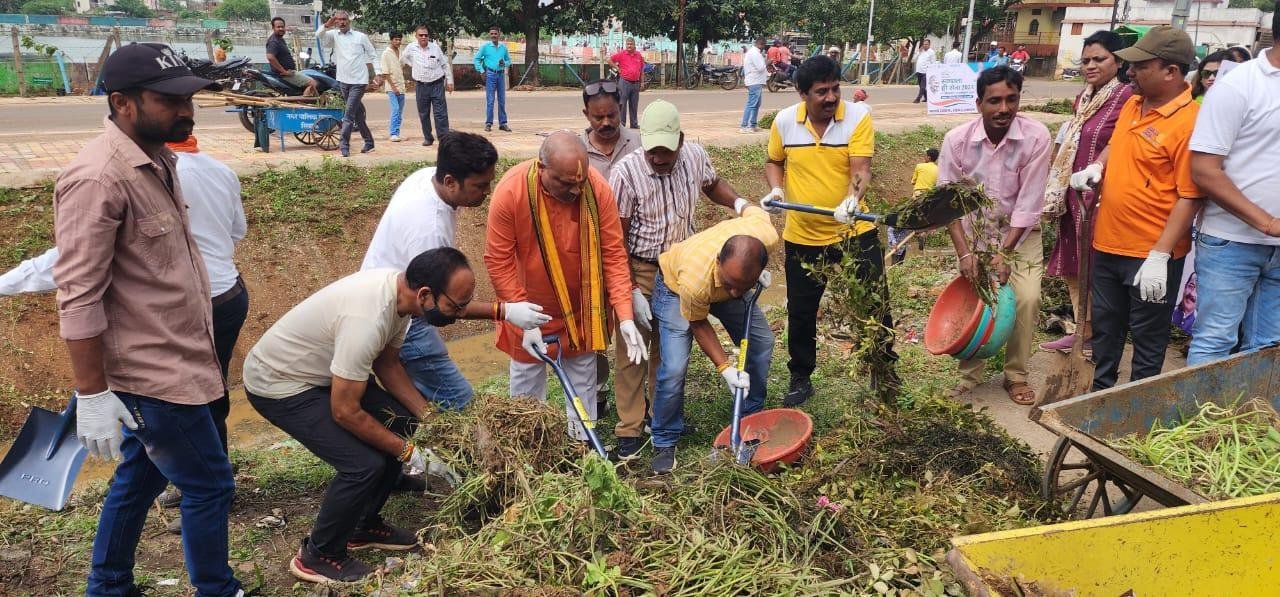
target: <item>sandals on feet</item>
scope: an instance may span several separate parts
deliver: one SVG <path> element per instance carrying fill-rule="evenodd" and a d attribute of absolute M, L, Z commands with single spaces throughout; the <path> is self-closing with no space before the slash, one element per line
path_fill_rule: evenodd
<path fill-rule="evenodd" d="M 1036 398 L 1034 390 L 1025 382 L 1012 382 L 1005 380 L 1003 386 L 1011 401 L 1019 405 L 1030 406 L 1035 404 Z"/>
<path fill-rule="evenodd" d="M 957 400 L 964 399 L 971 393 L 974 387 L 963 384 L 959 384 L 948 391 L 948 397 Z"/>

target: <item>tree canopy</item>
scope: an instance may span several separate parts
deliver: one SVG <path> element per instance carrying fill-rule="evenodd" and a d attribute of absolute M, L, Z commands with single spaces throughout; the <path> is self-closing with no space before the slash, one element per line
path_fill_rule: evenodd
<path fill-rule="evenodd" d="M 271 16 L 267 0 L 223 0 L 215 9 L 213 14 L 217 18 L 225 20 L 244 20 L 265 21 Z"/>

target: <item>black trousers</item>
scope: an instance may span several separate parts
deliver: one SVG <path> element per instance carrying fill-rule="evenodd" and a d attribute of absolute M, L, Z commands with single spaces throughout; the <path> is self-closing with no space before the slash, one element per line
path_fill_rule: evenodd
<path fill-rule="evenodd" d="M 883 328 L 877 341 L 877 348 L 869 357 L 873 359 L 886 359 L 892 363 L 898 358 L 893 349 L 893 322 L 888 302 L 887 284 L 883 276 L 884 258 L 877 231 L 873 230 L 832 245 L 820 246 L 801 245 L 789 242 L 784 243 L 785 272 L 787 287 L 789 369 L 792 380 L 809 379 L 816 366 L 817 332 L 817 313 L 826 285 L 806 269 L 805 265 L 840 261 L 845 251 L 853 251 L 855 255 L 855 277 L 872 291 L 871 304 L 867 306 L 871 313 L 879 312 Z"/>
<path fill-rule="evenodd" d="M 330 483 L 311 532 L 310 541 L 317 553 L 340 559 L 345 556 L 347 543 L 356 529 L 377 526 L 381 521 L 380 512 L 400 476 L 402 465 L 394 456 L 370 446 L 334 421 L 331 411 L 330 387 L 319 387 L 282 399 L 268 399 L 248 393 L 249 402 L 263 417 L 298 441 L 319 458 L 334 467 L 336 475 Z M 363 409 L 397 435 L 410 437 L 418 422 L 395 398 L 370 380 L 362 400 Z"/>
<path fill-rule="evenodd" d="M 1095 391 L 1112 387 L 1117 383 L 1118 371 L 1127 335 L 1132 337 L 1131 382 L 1160 374 L 1170 337 L 1171 318 L 1185 259 L 1171 259 L 1167 266 L 1167 288 L 1163 303 L 1153 303 L 1142 300 L 1138 288 L 1131 284 L 1145 259 L 1117 255 L 1093 251 L 1091 300 L 1092 348 L 1095 370 L 1092 388 Z"/>
<path fill-rule="evenodd" d="M 435 81 L 427 83 L 417 82 L 415 88 L 415 99 L 421 127 L 425 141 L 434 141 L 432 130 L 432 117 L 434 113 L 435 134 L 441 136 L 448 132 L 449 128 L 448 110 L 445 96 L 446 88 L 446 79 L 442 77 Z"/>
<path fill-rule="evenodd" d="M 246 319 L 249 305 L 249 293 L 243 286 L 240 293 L 227 301 L 213 307 L 212 318 L 214 333 L 215 351 L 224 381 L 228 375 L 230 361 L 242 327 Z M 224 451 L 228 451 L 228 439 L 227 420 L 230 410 L 229 394 L 224 393 L 222 397 L 209 404 L 214 423 L 222 442 Z"/>
<path fill-rule="evenodd" d="M 927 101 L 927 88 L 926 73 L 917 73 L 918 85 L 919 90 L 914 102 L 918 102 L 923 100 Z"/>

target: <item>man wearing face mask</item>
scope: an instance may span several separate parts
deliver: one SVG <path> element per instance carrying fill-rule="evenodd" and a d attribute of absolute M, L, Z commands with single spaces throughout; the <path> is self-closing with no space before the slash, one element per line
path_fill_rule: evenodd
<path fill-rule="evenodd" d="M 134 594 L 134 555 L 150 506 L 170 480 L 182 493 L 183 552 L 190 581 L 200 595 L 232 596 L 242 591 L 228 563 L 228 517 L 235 487 L 231 467 L 209 405 L 222 397 L 227 389 L 216 356 L 209 276 L 191 231 L 174 153 L 164 143 L 187 141 L 194 125 L 192 95 L 202 89 L 220 89 L 215 82 L 196 77 L 168 45 L 147 43 L 125 45 L 108 58 L 101 72 L 110 111 L 103 134 L 90 142 L 59 176 L 54 195 L 54 233 L 60 252 L 54 266 L 61 335 L 66 341 L 76 387 L 76 434 L 92 456 L 121 459 L 106 497 L 95 536 L 86 594 L 93 596 Z"/>
<path fill-rule="evenodd" d="M 596 353 L 606 350 L 614 320 L 627 348 L 627 358 L 636 364 L 645 358 L 643 341 L 633 319 L 632 285 L 615 198 L 605 179 L 589 166 L 586 148 L 577 136 L 567 131 L 556 131 L 543 142 L 538 157 L 510 168 L 495 190 L 488 217 L 485 261 L 498 299 L 506 301 L 530 301 L 544 306 L 552 321 L 537 328 L 523 330 L 509 323 L 498 323 L 497 347 L 510 356 L 511 395 L 546 398 L 547 371 L 538 354 L 547 350 L 544 334 L 558 334 L 565 370 L 594 422 L 597 415 Z M 586 436 L 577 423 L 571 402 L 566 404 L 571 435 L 585 442 Z"/>
<path fill-rule="evenodd" d="M 312 527 L 288 567 L 294 576 L 307 582 L 354 582 L 374 573 L 375 568 L 350 555 L 348 551 L 375 548 L 400 552 L 417 546 L 416 533 L 387 524 L 379 514 L 405 466 L 426 471 L 430 454 L 411 443 L 415 425 L 430 413 L 431 405 L 415 386 L 399 359 L 410 317 L 423 318 L 430 312 L 442 323 L 464 316 L 473 298 L 476 279 L 465 257 L 454 248 L 442 247 L 423 252 L 412 259 L 406 269 L 382 268 L 360 271 L 324 287 L 282 316 L 247 354 L 242 375 L 250 404 L 263 416 L 336 470 Z"/>
<path fill-rule="evenodd" d="M 649 302 L 653 293 L 659 255 L 695 233 L 697 200 L 705 194 L 711 201 L 740 213 L 747 204 L 727 182 L 719 178 L 705 149 L 697 143 L 685 142 L 676 106 L 664 100 L 656 100 L 647 106 L 640 120 L 642 150 L 620 160 L 609 175 L 609 184 L 615 193 L 634 286 L 632 293 L 633 307 L 643 340 L 651 349 L 648 375 L 644 363 L 633 364 L 623 357 L 620 338 L 615 385 L 619 420 L 615 432 L 618 442 L 617 456 L 625 460 L 636 456 L 643 443 L 640 438 L 646 409 L 645 379 L 650 378 L 649 397 L 653 396 L 659 364 L 659 345 Z M 762 404 L 764 387 L 761 383 L 759 397 Z M 655 439 L 659 428 L 654 425 Z"/>
<path fill-rule="evenodd" d="M 482 136 L 451 130 L 441 137 L 436 164 L 413 173 L 398 187 L 375 231 L 360 270 L 391 268 L 403 269 L 417 254 L 430 249 L 456 246 L 456 217 L 461 209 L 480 206 L 488 195 L 494 178 L 498 155 L 493 145 Z M 438 306 L 411 320 L 399 357 L 419 393 L 443 409 L 462 409 L 473 397 L 472 387 L 449 356 L 447 348 L 436 327 L 453 323 L 454 318 L 445 316 Z M 472 302 L 465 310 L 463 318 L 505 320 L 522 329 L 534 328 L 551 320 L 538 305 L 526 302 L 498 303 Z"/>

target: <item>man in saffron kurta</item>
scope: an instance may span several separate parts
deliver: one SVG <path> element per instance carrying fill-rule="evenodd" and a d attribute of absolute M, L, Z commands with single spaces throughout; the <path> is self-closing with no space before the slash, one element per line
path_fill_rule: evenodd
<path fill-rule="evenodd" d="M 511 357 L 511 396 L 529 395 L 546 400 L 546 370 L 534 351 L 547 351 L 544 335 L 558 335 L 565 371 L 594 423 L 596 416 L 596 353 L 607 349 L 612 323 L 616 321 L 630 359 L 638 363 L 645 355 L 644 345 L 633 321 L 631 277 L 616 202 L 606 179 L 588 165 L 586 148 L 577 137 L 564 131 L 548 136 L 537 159 L 527 161 L 508 170 L 494 191 L 489 212 L 484 260 L 497 296 L 502 300 L 539 300 L 552 320 L 539 328 L 525 331 L 505 323 L 498 324 L 497 347 Z M 570 434 L 581 440 L 587 439 L 570 404 L 566 404 Z"/>

